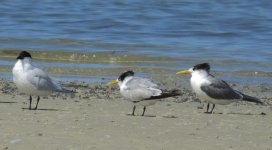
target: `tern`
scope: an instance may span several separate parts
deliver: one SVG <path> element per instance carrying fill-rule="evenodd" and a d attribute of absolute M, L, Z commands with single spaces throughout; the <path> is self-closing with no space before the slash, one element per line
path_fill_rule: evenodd
<path fill-rule="evenodd" d="M 246 95 L 240 92 L 233 89 L 229 86 L 229 84 L 222 80 L 217 78 L 209 73 L 210 71 L 210 65 L 207 63 L 201 63 L 203 64 L 198 64 L 188 70 L 183 70 L 176 73 L 179 74 L 191 74 L 191 78 L 190 80 L 191 86 L 193 90 L 200 99 L 200 100 L 208 103 L 207 106 L 207 111 L 204 113 L 212 113 L 215 106 L 215 104 L 227 105 L 233 102 L 240 101 L 245 101 L 254 102 L 258 104 L 264 104 L 259 99 L 251 96 Z M 209 110 L 209 103 L 214 104 L 210 112 Z"/>
<path fill-rule="evenodd" d="M 30 101 L 29 106 L 29 110 L 31 110 L 32 96 L 37 96 L 37 102 L 35 107 L 34 110 L 37 110 L 39 101 L 40 101 L 40 96 L 46 96 L 52 93 L 53 92 L 63 92 L 68 93 L 73 92 L 63 88 L 50 77 L 47 73 L 40 69 L 33 66 L 32 63 L 32 59 L 31 54 L 25 51 L 22 51 L 17 58 L 17 61 L 14 66 L 12 71 L 13 75 L 13 80 L 17 87 L 19 91 L 19 92 L 24 93 L 30 96 L 29 101 Z"/>
<path fill-rule="evenodd" d="M 144 116 L 146 109 L 146 107 L 150 105 L 154 105 L 158 100 L 159 99 L 181 95 L 180 91 L 175 89 L 173 90 L 167 91 L 160 89 L 158 85 L 154 83 L 150 80 L 145 78 L 137 77 L 134 76 L 134 72 L 132 71 L 126 71 L 119 76 L 119 78 L 110 82 L 109 85 L 118 84 L 120 88 L 120 92 L 123 97 L 128 100 L 134 103 L 133 110 L 131 115 L 135 115 L 134 113 L 136 108 L 136 104 L 137 106 L 139 105 L 143 106 L 143 109 L 142 116 Z"/>

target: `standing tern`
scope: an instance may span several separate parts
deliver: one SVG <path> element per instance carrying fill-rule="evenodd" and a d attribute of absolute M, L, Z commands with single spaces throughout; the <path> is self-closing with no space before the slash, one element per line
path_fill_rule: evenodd
<path fill-rule="evenodd" d="M 192 89 L 201 100 L 208 103 L 207 105 L 207 109 L 206 113 L 212 113 L 215 106 L 215 104 L 219 104 L 224 105 L 241 100 L 258 103 L 259 104 L 264 104 L 259 99 L 244 94 L 231 88 L 226 82 L 215 77 L 209 73 L 210 69 L 210 65 L 207 63 L 201 63 L 203 64 L 198 64 L 188 70 L 183 70 L 176 73 L 179 74 L 191 74 L 191 78 L 190 81 Z M 209 111 L 209 103 L 213 104 L 213 106 L 210 112 Z"/>
<path fill-rule="evenodd" d="M 30 100 L 29 106 L 29 110 L 31 110 L 32 96 L 37 96 L 37 102 L 35 107 L 34 110 L 37 110 L 39 101 L 40 100 L 40 96 L 46 96 L 52 93 L 53 92 L 63 92 L 68 93 L 72 92 L 62 88 L 59 84 L 52 80 L 50 76 L 47 73 L 40 69 L 33 66 L 32 63 L 32 59 L 31 54 L 25 51 L 22 51 L 17 58 L 17 61 L 13 68 L 12 72 L 13 74 L 13 80 L 17 87 L 19 91 L 26 94 L 30 96 L 29 100 Z"/>
<path fill-rule="evenodd" d="M 142 116 L 144 116 L 145 112 L 147 106 L 155 104 L 158 99 L 182 95 L 181 94 L 180 90 L 175 90 L 165 91 L 159 88 L 157 84 L 154 83 L 148 79 L 137 77 L 134 76 L 134 72 L 132 71 L 128 71 L 121 74 L 118 79 L 114 80 L 109 83 L 109 85 L 118 84 L 120 88 L 120 92 L 123 97 L 128 100 L 134 103 L 132 114 L 134 117 L 135 108 L 136 110 L 136 105 L 140 105 L 144 107 L 143 108 Z"/>

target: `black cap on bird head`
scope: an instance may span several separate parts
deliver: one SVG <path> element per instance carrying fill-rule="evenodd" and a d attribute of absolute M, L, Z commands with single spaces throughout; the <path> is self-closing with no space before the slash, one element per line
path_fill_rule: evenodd
<path fill-rule="evenodd" d="M 193 70 L 206 70 L 208 73 L 210 70 L 210 65 L 207 63 L 201 63 L 203 64 L 198 64 L 193 67 Z"/>
<path fill-rule="evenodd" d="M 119 76 L 118 80 L 121 81 L 123 81 L 126 77 L 133 76 L 134 76 L 134 72 L 132 71 L 127 71 L 123 73 Z"/>
<path fill-rule="evenodd" d="M 27 51 L 22 51 L 17 58 L 18 59 L 23 59 L 27 57 L 32 58 L 30 54 L 31 53 L 25 52 Z"/>

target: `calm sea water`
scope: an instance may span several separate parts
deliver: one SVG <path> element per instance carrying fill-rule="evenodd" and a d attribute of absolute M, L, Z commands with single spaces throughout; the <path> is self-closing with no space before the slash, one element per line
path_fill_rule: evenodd
<path fill-rule="evenodd" d="M 86 0 L 71 1 L 63 0 L 46 0 L 42 1 L 32 0 L 0 0 L 0 50 L 7 49 L 45 51 L 64 51 L 89 53 L 100 52 L 117 52 L 123 55 L 136 54 L 141 56 L 164 57 L 180 60 L 187 60 L 181 64 L 175 63 L 171 65 L 161 66 L 177 69 L 188 67 L 200 62 L 209 62 L 213 64 L 217 70 L 227 71 L 232 70 L 240 71 L 249 70 L 257 71 L 272 72 L 272 0 L 253 1 L 251 0 L 227 1 L 221 0 L 217 1 L 203 0 L 157 0 L 145 1 L 123 0 L 96 1 Z M 154 64 L 152 66 L 161 67 Z"/>

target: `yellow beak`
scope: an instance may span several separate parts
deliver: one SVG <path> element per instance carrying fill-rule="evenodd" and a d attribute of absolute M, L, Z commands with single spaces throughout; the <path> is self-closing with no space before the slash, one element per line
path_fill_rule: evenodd
<path fill-rule="evenodd" d="M 192 73 L 188 70 L 183 70 L 176 73 L 177 74 L 188 74 Z"/>
<path fill-rule="evenodd" d="M 116 84 L 118 84 L 118 81 L 116 80 L 113 80 L 107 84 L 110 85 L 110 86 Z"/>

